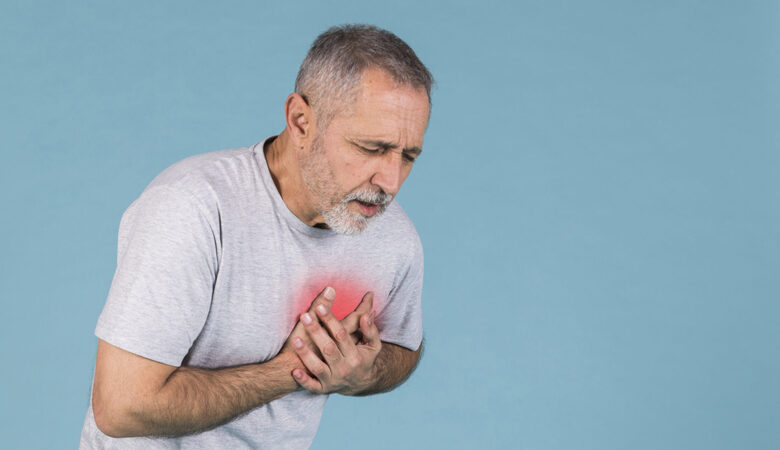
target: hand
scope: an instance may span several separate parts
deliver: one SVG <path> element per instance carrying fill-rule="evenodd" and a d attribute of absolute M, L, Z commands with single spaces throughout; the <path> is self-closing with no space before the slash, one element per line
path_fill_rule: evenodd
<path fill-rule="evenodd" d="M 359 315 L 359 327 L 363 338 L 359 341 L 355 342 L 343 324 L 336 319 L 329 306 L 320 304 L 315 307 L 316 314 L 306 313 L 302 315 L 300 322 L 320 353 L 314 351 L 298 336 L 293 337 L 292 343 L 296 353 L 310 373 L 299 368 L 293 369 L 293 376 L 300 385 L 311 392 L 322 394 L 335 392 L 350 395 L 356 394 L 373 385 L 376 376 L 374 362 L 381 349 L 382 344 L 379 337 L 379 332 L 374 322 L 374 313 Z M 369 311 L 373 303 L 373 293 L 369 292 L 364 297 L 354 314 L 367 302 Z"/>
<path fill-rule="evenodd" d="M 367 299 L 369 293 L 367 293 L 353 312 L 352 312 L 340 322 L 350 336 L 353 342 L 357 343 L 361 337 L 358 331 L 360 316 L 370 313 L 372 306 L 372 299 Z M 303 323 L 299 320 L 288 337 L 280 352 L 288 352 L 295 353 L 292 345 L 293 339 L 297 337 L 303 340 L 305 345 L 320 358 L 319 348 L 312 342 L 304 327 Z M 307 312 L 311 315 L 315 315 L 317 306 L 322 305 L 329 309 L 332 307 L 336 294 L 335 290 L 331 287 L 326 287 L 313 301 Z"/>

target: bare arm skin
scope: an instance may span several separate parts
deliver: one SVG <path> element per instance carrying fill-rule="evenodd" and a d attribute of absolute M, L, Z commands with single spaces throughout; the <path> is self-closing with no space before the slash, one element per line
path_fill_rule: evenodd
<path fill-rule="evenodd" d="M 215 370 L 171 366 L 153 361 L 115 347 L 101 340 L 99 344 L 93 393 L 93 411 L 96 423 L 101 431 L 113 437 L 150 436 L 180 436 L 219 426 L 252 409 L 297 390 L 298 386 L 290 375 L 291 369 L 301 364 L 286 352 L 265 363 L 245 365 Z"/>
<path fill-rule="evenodd" d="M 99 340 L 93 400 L 93 410 L 98 427 L 104 433 L 112 437 L 153 436 L 180 436 L 206 430 L 224 424 L 257 407 L 300 389 L 291 375 L 293 368 L 302 366 L 298 357 L 289 352 L 282 352 L 275 358 L 263 364 L 253 364 L 215 370 L 170 366 L 141 357 Z M 373 386 L 353 395 L 362 396 L 389 391 L 404 381 L 412 372 L 422 348 L 415 352 L 389 343 L 384 343 L 375 363 L 377 379 Z"/>
<path fill-rule="evenodd" d="M 267 362 L 219 369 L 207 369 L 171 366 L 142 357 L 99 340 L 92 400 L 93 412 L 97 426 L 104 433 L 112 437 L 155 436 L 181 436 L 210 429 L 224 424 L 257 407 L 302 388 L 291 375 L 305 366 L 290 346 L 286 345 L 278 355 Z M 416 363 L 421 349 L 416 352 L 388 343 L 379 343 L 377 330 L 373 338 L 381 347 L 368 373 L 370 377 L 361 379 L 361 387 L 346 385 L 341 393 L 349 395 L 364 395 L 388 391 L 408 377 Z M 370 333 L 365 322 L 371 309 L 371 299 L 367 298 L 340 325 L 346 332 L 351 345 L 358 338 L 352 337 L 360 322 L 364 322 L 362 335 Z M 314 316 L 315 307 L 321 304 L 330 310 L 331 301 L 324 290 L 311 304 L 310 313 Z M 308 337 L 307 331 L 299 322 L 291 334 L 290 339 L 300 336 Z M 310 350 L 312 356 L 318 353 Z"/>
<path fill-rule="evenodd" d="M 95 422 L 102 432 L 113 437 L 150 436 L 180 436 L 209 429 L 224 424 L 257 407 L 300 389 L 290 374 L 295 367 L 304 367 L 294 352 L 284 350 L 268 362 L 217 369 L 203 369 L 191 367 L 177 367 L 150 360 L 99 340 L 92 400 Z M 344 320 L 345 329 L 356 330 L 358 316 L 370 310 L 370 304 L 359 307 Z M 335 293 L 325 290 L 312 301 L 311 310 L 321 304 L 330 305 Z M 290 336 L 303 332 L 302 327 L 295 327 Z"/>
<path fill-rule="evenodd" d="M 415 351 L 390 343 L 382 342 L 382 348 L 374 363 L 375 369 L 375 383 L 371 386 L 363 390 L 351 395 L 358 396 L 364 396 L 381 393 L 388 392 L 399 386 L 409 378 L 416 368 L 421 356 L 423 349 L 423 343 L 421 343 L 419 348 Z"/>

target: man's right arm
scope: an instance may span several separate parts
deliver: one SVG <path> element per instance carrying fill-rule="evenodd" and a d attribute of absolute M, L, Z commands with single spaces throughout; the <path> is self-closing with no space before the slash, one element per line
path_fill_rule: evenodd
<path fill-rule="evenodd" d="M 283 352 L 263 364 L 251 364 L 215 370 L 171 366 L 144 358 L 99 340 L 93 394 L 93 411 L 96 423 L 102 432 L 113 437 L 150 436 L 179 436 L 201 431 L 221 425 L 252 409 L 300 389 L 290 373 L 300 363 L 296 355 L 289 352 Z"/>
<path fill-rule="evenodd" d="M 181 436 L 213 428 L 226 423 L 251 410 L 302 388 L 292 377 L 293 368 L 305 368 L 288 341 L 277 356 L 266 362 L 219 369 L 203 369 L 191 367 L 176 367 L 148 359 L 99 340 L 92 400 L 93 412 L 96 424 L 103 433 L 112 437 L 153 436 Z M 356 309 L 340 322 L 351 336 L 356 330 L 361 317 L 371 312 L 373 304 L 373 295 L 366 295 Z M 313 314 L 319 304 L 330 308 L 335 297 L 335 290 L 326 287 L 313 301 L 307 312 Z M 295 326 L 287 340 L 300 337 L 308 341 L 307 334 L 300 323 Z"/>

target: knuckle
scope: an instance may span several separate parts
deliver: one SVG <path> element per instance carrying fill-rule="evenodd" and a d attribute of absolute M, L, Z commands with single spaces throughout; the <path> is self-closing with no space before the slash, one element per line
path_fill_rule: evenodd
<path fill-rule="evenodd" d="M 313 374 L 319 377 L 323 375 L 327 372 L 327 367 L 323 364 L 317 364 L 311 369 Z"/>
<path fill-rule="evenodd" d="M 345 321 L 341 322 L 343 329 L 350 334 L 356 331 L 358 327 L 357 326 L 357 321 L 351 316 L 350 316 L 345 319 Z"/>
<path fill-rule="evenodd" d="M 299 338 L 300 339 L 304 342 L 308 342 L 308 338 L 307 334 L 304 329 L 300 328 L 302 329 L 297 329 L 293 331 L 288 339 L 288 340 L 292 342 L 295 338 Z"/>
<path fill-rule="evenodd" d="M 337 328 L 334 334 L 335 334 L 335 338 L 340 341 L 346 341 L 348 337 L 348 333 L 347 332 L 343 327 L 338 327 L 340 328 Z"/>
<path fill-rule="evenodd" d="M 335 343 L 331 341 L 328 341 L 323 347 L 323 353 L 328 355 L 331 356 L 335 355 L 337 353 L 338 349 Z"/>

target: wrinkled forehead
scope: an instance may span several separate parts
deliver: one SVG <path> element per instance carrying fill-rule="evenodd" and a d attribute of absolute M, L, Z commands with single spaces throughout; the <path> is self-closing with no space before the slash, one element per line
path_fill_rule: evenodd
<path fill-rule="evenodd" d="M 430 98 L 425 86 L 402 81 L 394 77 L 391 73 L 380 67 L 370 67 L 361 72 L 353 83 L 347 83 L 339 89 L 335 89 L 330 92 L 331 96 L 330 101 L 334 107 L 343 110 L 348 110 L 359 96 L 364 95 L 368 89 L 369 92 L 380 86 L 385 89 L 413 90 L 418 91 L 426 98 L 430 107 Z"/>
<path fill-rule="evenodd" d="M 430 105 L 427 93 L 424 87 L 417 87 L 398 83 L 385 73 L 378 71 L 369 71 L 364 76 L 350 104 L 337 113 L 333 120 L 341 122 L 344 127 L 358 126 L 366 133 L 407 133 L 413 136 L 417 136 L 421 139 L 427 126 L 430 112 Z"/>

